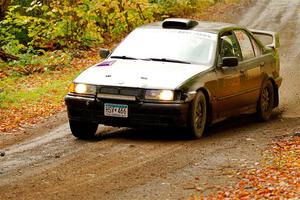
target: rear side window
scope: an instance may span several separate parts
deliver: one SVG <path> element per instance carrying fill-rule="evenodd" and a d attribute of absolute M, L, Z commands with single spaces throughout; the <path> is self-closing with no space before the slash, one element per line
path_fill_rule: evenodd
<path fill-rule="evenodd" d="M 254 52 L 252 43 L 250 39 L 247 34 L 243 31 L 239 30 L 234 31 L 234 32 L 238 41 L 239 42 L 242 53 L 243 59 L 244 60 L 250 59 L 255 57 L 255 53 Z"/>
<path fill-rule="evenodd" d="M 254 39 L 251 38 L 252 43 L 254 48 L 255 56 L 260 56 L 262 54 L 262 50 L 259 46 Z"/>

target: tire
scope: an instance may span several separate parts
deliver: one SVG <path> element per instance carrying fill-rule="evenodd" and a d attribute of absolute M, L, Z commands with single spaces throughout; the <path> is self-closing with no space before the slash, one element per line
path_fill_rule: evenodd
<path fill-rule="evenodd" d="M 78 121 L 69 120 L 69 124 L 71 131 L 73 135 L 74 136 L 79 139 L 90 139 L 94 137 L 96 133 L 98 126 L 98 124 L 94 123 Z"/>
<path fill-rule="evenodd" d="M 206 129 L 207 123 L 207 102 L 205 96 L 202 91 L 199 91 L 196 95 L 192 103 L 190 113 L 190 132 L 192 137 L 195 138 L 201 138 Z"/>
<path fill-rule="evenodd" d="M 269 80 L 265 82 L 264 83 L 261 90 L 259 99 L 257 105 L 257 116 L 260 122 L 261 121 L 267 121 L 270 117 L 272 113 L 272 111 L 274 107 L 275 95 L 273 86 L 271 82 Z"/>

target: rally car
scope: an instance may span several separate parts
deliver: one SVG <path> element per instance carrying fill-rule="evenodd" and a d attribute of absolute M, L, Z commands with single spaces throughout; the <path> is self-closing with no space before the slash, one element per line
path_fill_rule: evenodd
<path fill-rule="evenodd" d="M 121 127 L 153 127 L 159 126 L 168 127 L 172 126 L 185 127 L 184 133 L 189 134 L 196 138 L 200 138 L 206 130 L 209 125 L 234 115 L 245 113 L 255 113 L 258 119 L 264 121 L 269 119 L 273 109 L 279 105 L 279 95 L 278 90 L 282 81 L 280 74 L 279 53 L 279 38 L 277 33 L 258 30 L 250 30 L 239 25 L 215 22 L 206 22 L 187 19 L 170 18 L 163 21 L 141 26 L 132 31 L 112 52 L 106 49 L 101 49 L 100 54 L 105 60 L 83 71 L 73 82 L 65 98 L 71 131 L 74 136 L 81 139 L 94 137 L 99 124 Z"/>

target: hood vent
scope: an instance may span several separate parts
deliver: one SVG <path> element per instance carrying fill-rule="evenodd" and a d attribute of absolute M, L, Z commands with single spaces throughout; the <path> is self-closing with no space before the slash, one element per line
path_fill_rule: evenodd
<path fill-rule="evenodd" d="M 186 29 L 184 30 L 190 29 L 198 25 L 198 22 L 194 20 L 187 19 L 173 18 L 168 18 L 170 19 L 165 19 L 162 24 L 163 29 L 164 28 L 173 29 Z"/>

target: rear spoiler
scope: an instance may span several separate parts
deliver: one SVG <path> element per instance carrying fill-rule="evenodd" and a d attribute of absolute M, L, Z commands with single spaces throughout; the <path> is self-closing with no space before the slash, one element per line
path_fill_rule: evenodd
<path fill-rule="evenodd" d="M 260 30 L 250 29 L 253 35 L 260 39 L 261 42 L 266 46 L 273 49 L 278 49 L 280 47 L 279 34 L 275 32 L 268 31 L 264 31 Z M 262 38 L 269 38 L 267 42 L 262 41 L 261 37 Z"/>

